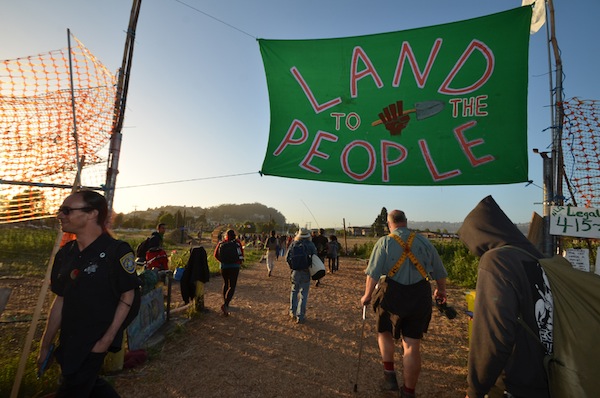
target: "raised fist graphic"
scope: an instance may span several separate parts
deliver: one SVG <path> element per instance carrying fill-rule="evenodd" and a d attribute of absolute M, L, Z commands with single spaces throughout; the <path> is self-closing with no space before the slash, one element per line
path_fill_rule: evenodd
<path fill-rule="evenodd" d="M 383 113 L 379 113 L 380 120 L 384 123 L 385 127 L 390 133 L 392 135 L 400 135 L 402 131 L 407 125 L 410 120 L 410 115 L 403 115 L 403 101 L 398 101 L 394 104 L 391 104 L 387 107 L 383 109 Z"/>

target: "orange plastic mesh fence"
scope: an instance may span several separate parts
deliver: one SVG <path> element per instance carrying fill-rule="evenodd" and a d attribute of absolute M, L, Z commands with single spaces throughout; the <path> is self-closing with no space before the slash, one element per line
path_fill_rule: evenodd
<path fill-rule="evenodd" d="M 116 76 L 107 70 L 79 40 L 74 37 L 71 53 L 77 136 L 75 141 L 73 109 L 68 49 L 57 50 L 29 57 L 0 61 L 0 224 L 54 216 L 59 205 L 69 193 L 77 172 L 77 152 L 84 161 L 80 185 L 98 187 L 105 183 L 108 147 L 113 121 L 116 87 Z"/>
<path fill-rule="evenodd" d="M 563 150 L 566 178 L 570 182 L 577 205 L 581 207 L 600 207 L 600 102 L 596 100 L 581 100 L 577 98 L 572 98 L 564 103 L 564 109 L 565 119 L 563 129 Z M 570 192 L 565 188 L 565 192 Z"/>

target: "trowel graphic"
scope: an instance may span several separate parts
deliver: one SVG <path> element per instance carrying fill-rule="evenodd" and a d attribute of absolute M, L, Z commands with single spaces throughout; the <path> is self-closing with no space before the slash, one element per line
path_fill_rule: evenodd
<path fill-rule="evenodd" d="M 382 113 L 378 114 L 380 118 L 370 125 L 375 126 L 385 123 L 386 127 L 392 135 L 400 135 L 402 129 L 406 127 L 410 119 L 409 115 L 414 112 L 418 121 L 428 118 L 435 115 L 443 110 L 445 103 L 441 101 L 433 101 L 416 102 L 413 109 L 403 110 L 403 102 L 399 101 L 384 108 Z"/>

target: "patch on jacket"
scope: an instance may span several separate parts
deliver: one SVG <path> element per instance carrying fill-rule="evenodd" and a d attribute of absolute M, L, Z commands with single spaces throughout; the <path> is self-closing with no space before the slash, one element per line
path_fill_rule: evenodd
<path fill-rule="evenodd" d="M 133 252 L 129 252 L 120 258 L 120 263 L 123 269 L 130 274 L 134 273 L 136 269 L 135 261 Z"/>

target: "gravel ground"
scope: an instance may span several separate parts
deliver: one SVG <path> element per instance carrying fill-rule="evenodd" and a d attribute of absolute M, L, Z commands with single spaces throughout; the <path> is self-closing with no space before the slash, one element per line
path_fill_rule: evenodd
<path fill-rule="evenodd" d="M 341 258 L 339 272 L 325 275 L 319 287 L 310 286 L 306 323 L 300 325 L 290 322 L 288 314 L 290 280 L 288 266 L 279 258 L 273 277 L 267 277 L 265 264 L 255 264 L 241 271 L 235 296 L 230 306 L 231 314 L 227 318 L 220 313 L 222 279 L 216 275 L 206 286 L 205 302 L 209 311 L 195 316 L 171 334 L 154 350 L 150 360 L 144 364 L 111 377 L 121 395 L 126 398 L 149 397 L 362 397 L 390 396 L 379 392 L 382 370 L 372 310 L 368 309 L 362 338 L 362 312 L 360 298 L 364 290 L 364 260 Z M 419 397 L 464 397 L 466 386 L 466 365 L 468 348 L 466 307 L 463 289 L 449 286 L 449 301 L 459 312 L 457 319 L 449 320 L 435 310 L 429 331 L 422 342 L 423 365 L 417 392 Z M 401 345 L 397 344 L 395 361 L 401 383 Z M 173 290 L 173 306 L 181 305 L 177 286 Z M 363 353 L 359 358 L 361 340 Z"/>

